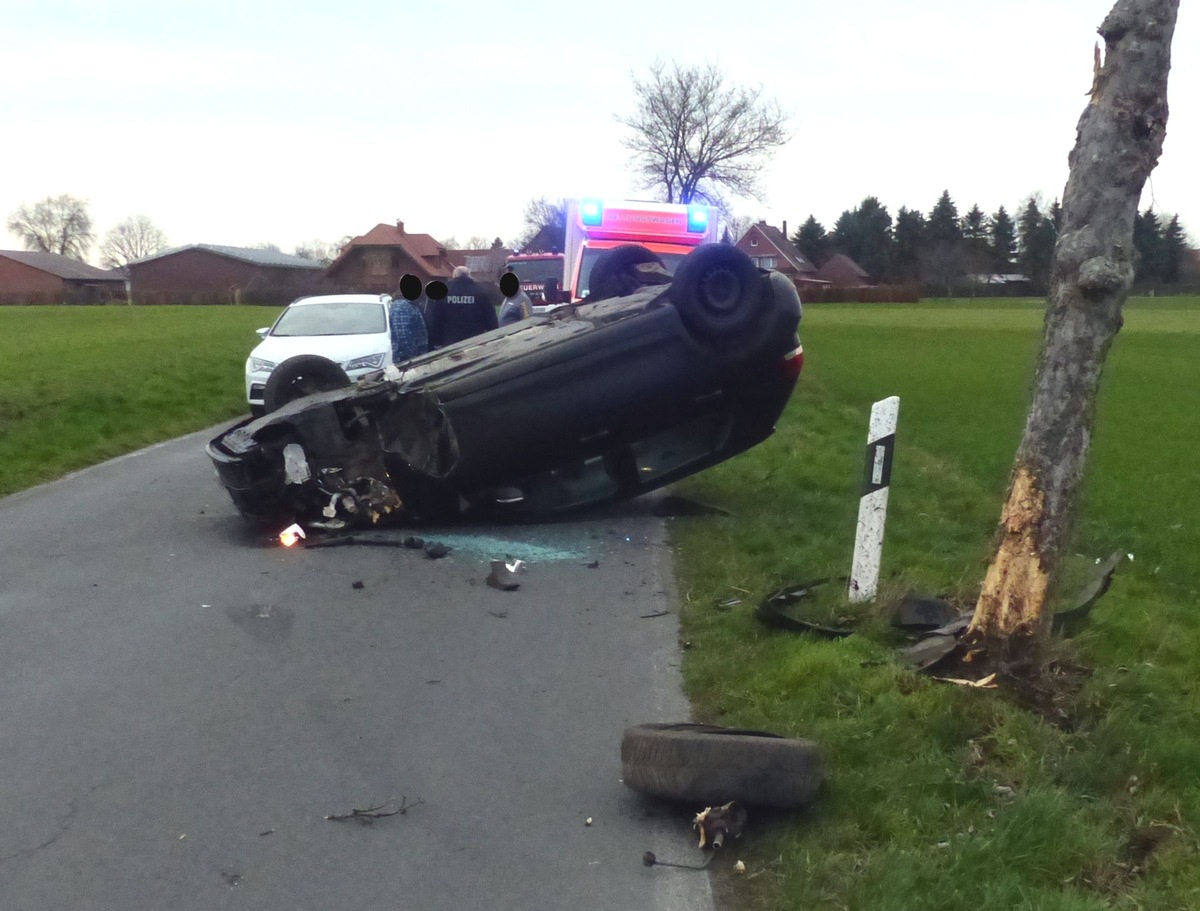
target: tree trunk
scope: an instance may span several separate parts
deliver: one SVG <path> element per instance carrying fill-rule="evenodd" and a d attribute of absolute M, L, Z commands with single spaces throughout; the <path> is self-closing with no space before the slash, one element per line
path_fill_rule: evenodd
<path fill-rule="evenodd" d="M 1044 330 L 1032 398 L 999 528 L 997 550 L 988 569 L 967 636 L 990 651 L 1008 653 L 1034 643 L 1045 632 L 1044 610 L 1072 524 L 1091 438 L 1097 389 L 1107 352 L 1122 323 L 1122 309 L 1132 283 L 1133 225 L 1144 184 L 1161 154 L 1168 111 L 1166 92 L 1178 0 L 1119 0 L 1098 30 L 1107 46 L 1102 67 L 1098 45 L 1091 98 L 1079 121 L 1064 197 L 1061 231 L 1055 249 Z"/>

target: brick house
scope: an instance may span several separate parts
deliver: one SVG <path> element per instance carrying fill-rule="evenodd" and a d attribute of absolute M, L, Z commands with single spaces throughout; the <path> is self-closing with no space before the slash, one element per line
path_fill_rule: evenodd
<path fill-rule="evenodd" d="M 338 292 L 395 293 L 404 274 L 414 274 L 425 284 L 434 279 L 448 280 L 453 267 L 447 248 L 430 235 L 407 233 L 401 220 L 392 225 L 380 223 L 366 233 L 349 241 L 325 271 L 326 282 Z"/>
<path fill-rule="evenodd" d="M 793 282 L 801 294 L 807 289 L 827 285 L 828 281 L 817 275 L 818 269 L 787 239 L 785 221 L 781 229 L 760 221 L 750 227 L 734 245 L 748 255 L 761 268 L 771 269 L 787 275 Z"/>
<path fill-rule="evenodd" d="M 272 305 L 287 304 L 298 297 L 323 291 L 323 266 L 318 262 L 273 250 L 202 244 L 194 244 L 169 249 L 130 263 L 128 267 L 134 302 L 151 304 L 251 304 Z"/>
<path fill-rule="evenodd" d="M 451 250 L 447 251 L 448 257 L 454 267 L 462 265 L 467 267 L 475 280 L 487 284 L 497 284 L 508 258 L 514 251 L 504 246 L 502 241 L 498 237 L 490 248 Z"/>
<path fill-rule="evenodd" d="M 826 260 L 816 272 L 816 277 L 826 282 L 833 287 L 863 287 L 871 284 L 868 273 L 851 258 L 841 253 L 835 253 Z"/>
<path fill-rule="evenodd" d="M 125 278 L 120 272 L 100 269 L 69 257 L 53 253 L 24 251 L 0 251 L 0 304 L 42 304 L 51 303 L 94 304 L 114 300 L 124 300 L 126 296 Z"/>

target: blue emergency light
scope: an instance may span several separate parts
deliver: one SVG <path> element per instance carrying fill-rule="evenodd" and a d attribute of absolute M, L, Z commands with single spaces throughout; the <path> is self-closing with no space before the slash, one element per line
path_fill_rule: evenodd
<path fill-rule="evenodd" d="M 704 233 L 708 227 L 708 211 L 703 207 L 694 206 L 688 208 L 688 231 L 694 233 Z"/>
<path fill-rule="evenodd" d="M 582 224 L 586 226 L 601 226 L 603 219 L 603 207 L 602 203 L 596 200 L 583 200 L 580 205 L 580 216 Z"/>

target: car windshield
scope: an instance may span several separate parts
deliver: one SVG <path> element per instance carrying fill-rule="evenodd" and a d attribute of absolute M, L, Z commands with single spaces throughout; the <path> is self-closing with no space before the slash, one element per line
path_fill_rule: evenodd
<path fill-rule="evenodd" d="M 608 251 L 604 248 L 588 247 L 584 248 L 580 269 L 579 286 L 578 293 L 579 297 L 586 297 L 590 289 L 590 275 L 596 261 L 600 255 Z M 656 253 L 663 263 L 668 272 L 673 275 L 680 262 L 685 258 L 686 253 Z"/>
<path fill-rule="evenodd" d="M 271 335 L 288 337 L 374 334 L 386 332 L 386 315 L 383 307 L 377 302 L 327 302 L 292 306 L 286 309 L 272 330 Z"/>

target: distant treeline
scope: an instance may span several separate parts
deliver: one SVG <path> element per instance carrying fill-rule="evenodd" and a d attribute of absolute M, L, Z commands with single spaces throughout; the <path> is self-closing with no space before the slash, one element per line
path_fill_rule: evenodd
<path fill-rule="evenodd" d="M 1063 212 L 1057 199 L 1044 211 L 1036 197 L 1029 198 L 1015 220 L 1003 206 L 988 216 L 976 204 L 962 217 L 947 190 L 927 214 L 901 206 L 894 219 L 876 197 L 867 197 L 855 209 L 844 211 L 829 232 L 811 214 L 789 240 L 817 266 L 836 253 L 846 254 L 865 269 L 873 282 L 884 284 L 920 284 L 928 294 L 952 296 L 970 292 L 988 279 L 1036 294 L 1045 294 Z M 1187 255 L 1187 236 L 1177 216 L 1162 216 L 1149 209 L 1137 214 L 1134 230 L 1135 290 L 1191 290 L 1200 279 Z"/>

